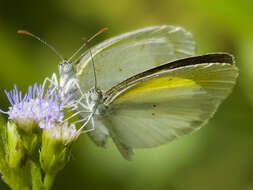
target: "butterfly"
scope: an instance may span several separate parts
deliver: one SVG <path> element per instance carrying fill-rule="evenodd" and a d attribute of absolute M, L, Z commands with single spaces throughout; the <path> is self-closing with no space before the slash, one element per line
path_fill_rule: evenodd
<path fill-rule="evenodd" d="M 221 103 L 230 93 L 236 82 L 238 71 L 232 55 L 225 53 L 217 53 L 195 56 L 195 42 L 191 33 L 178 26 L 163 25 L 149 27 L 122 34 L 107 40 L 86 51 L 74 62 L 64 60 L 59 65 L 59 71 L 60 77 L 58 82 L 56 75 L 47 80 L 62 88 L 65 94 L 72 93 L 76 101 L 76 114 L 84 124 L 80 129 L 86 128 L 89 136 L 94 143 L 101 147 L 106 147 L 108 138 L 111 137 L 117 148 L 125 159 L 131 160 L 134 154 L 133 149 L 155 147 L 167 143 L 201 128 L 214 114 Z"/>

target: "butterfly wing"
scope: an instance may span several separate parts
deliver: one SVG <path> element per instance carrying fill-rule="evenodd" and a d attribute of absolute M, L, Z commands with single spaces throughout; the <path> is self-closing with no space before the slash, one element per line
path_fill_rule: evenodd
<path fill-rule="evenodd" d="M 165 26 L 157 26 L 149 27 L 131 32 L 126 33 L 107 40 L 91 49 L 96 67 L 96 72 L 98 84 L 98 88 L 105 91 L 128 78 L 145 70 L 155 67 L 171 60 L 193 55 L 195 51 L 195 43 L 192 34 L 180 27 L 163 25 Z M 83 93 L 94 86 L 94 78 L 90 53 L 85 52 L 73 65 Z M 96 144 L 103 147 L 104 147 L 108 136 L 100 122 L 95 131 L 90 132 L 89 135 Z M 91 126 L 87 127 L 91 129 Z"/>
<path fill-rule="evenodd" d="M 224 54 L 215 54 L 189 58 L 170 63 L 155 69 L 144 72 L 143 77 L 138 79 L 138 75 L 132 78 L 136 80 L 128 79 L 128 83 L 122 83 L 108 92 L 108 105 L 110 110 L 110 114 L 102 119 L 104 124 L 108 129 L 115 143 L 122 154 L 126 159 L 130 159 L 133 154 L 132 148 L 145 148 L 157 146 L 171 141 L 175 139 L 198 129 L 206 123 L 212 116 L 220 104 L 230 93 L 236 81 L 238 71 L 232 60 L 231 56 Z M 177 68 L 165 70 L 167 65 L 168 69 L 172 65 L 177 65 Z M 187 62 L 189 66 L 182 66 Z"/>
<path fill-rule="evenodd" d="M 131 32 L 126 33 L 107 40 L 91 49 L 95 65 L 98 84 L 98 88 L 105 91 L 124 80 L 134 75 L 172 60 L 188 56 L 194 55 L 195 49 L 195 43 L 192 34 L 188 32 L 180 27 L 163 25 L 164 26 L 157 26 L 149 27 Z M 94 78 L 90 53 L 86 52 L 72 65 L 74 65 L 81 89 L 85 92 L 94 86 Z"/>

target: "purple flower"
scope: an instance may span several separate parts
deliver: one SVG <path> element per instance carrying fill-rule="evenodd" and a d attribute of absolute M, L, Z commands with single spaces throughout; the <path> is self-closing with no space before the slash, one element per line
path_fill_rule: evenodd
<path fill-rule="evenodd" d="M 73 102 L 70 95 L 62 98 L 60 90 L 53 89 L 49 87 L 49 89 L 45 91 L 41 85 L 34 84 L 34 86 L 29 86 L 28 91 L 23 97 L 22 92 L 18 91 L 17 87 L 15 85 L 13 90 L 9 92 L 5 91 L 8 99 L 11 104 L 8 111 L 6 112 L 0 110 L 0 112 L 4 113 L 9 115 L 9 119 L 13 120 L 17 124 L 20 126 L 30 126 L 36 124 L 42 129 L 46 129 L 54 127 L 56 123 L 60 123 L 63 121 L 64 115 L 63 111 L 66 107 L 70 107 Z"/>

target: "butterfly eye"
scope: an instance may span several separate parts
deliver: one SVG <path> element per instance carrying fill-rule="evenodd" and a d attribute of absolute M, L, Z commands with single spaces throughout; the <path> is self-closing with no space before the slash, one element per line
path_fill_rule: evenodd
<path fill-rule="evenodd" d="M 60 61 L 58 65 L 60 66 L 63 66 L 65 62 L 66 61 L 61 61 L 61 63 Z"/>
<path fill-rule="evenodd" d="M 66 63 L 62 65 L 63 69 L 63 72 L 67 73 L 72 71 L 73 70 L 72 66 L 73 65 L 67 62 Z"/>

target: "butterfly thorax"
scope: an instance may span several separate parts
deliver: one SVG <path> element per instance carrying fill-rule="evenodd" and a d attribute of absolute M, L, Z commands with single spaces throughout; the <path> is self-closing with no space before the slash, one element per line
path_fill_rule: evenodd
<path fill-rule="evenodd" d="M 89 109 L 97 116 L 101 116 L 105 115 L 107 108 L 104 104 L 103 92 L 99 89 L 95 88 L 93 88 L 89 90 L 86 97 L 86 100 L 88 104 Z"/>

